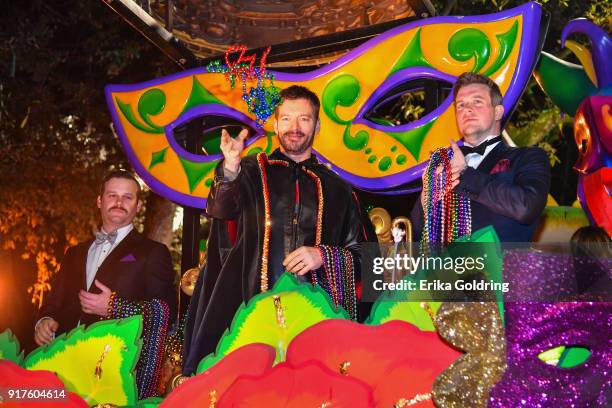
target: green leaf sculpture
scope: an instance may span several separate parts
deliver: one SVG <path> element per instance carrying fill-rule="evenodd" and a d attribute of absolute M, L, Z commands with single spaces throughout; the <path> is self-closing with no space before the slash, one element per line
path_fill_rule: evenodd
<path fill-rule="evenodd" d="M 393 320 L 401 320 L 412 324 L 425 331 L 435 331 L 431 314 L 435 314 L 442 302 L 432 301 L 423 302 L 424 295 L 423 291 L 401 292 L 392 293 L 387 291 L 381 294 L 374 304 L 371 313 L 365 323 L 369 325 L 377 325 Z M 477 253 L 472 247 L 469 251 L 471 254 L 478 253 L 486 253 L 487 258 L 485 263 L 487 267 L 486 276 L 496 282 L 502 282 L 502 259 L 499 239 L 493 227 L 489 226 L 474 232 L 470 237 L 462 237 L 456 242 L 482 244 Z M 453 256 L 460 256 L 462 251 L 466 250 L 466 246 L 455 246 L 451 244 L 448 248 L 448 253 Z M 410 280 L 418 280 L 425 277 L 424 271 L 418 270 L 415 275 L 404 278 Z M 503 318 L 502 296 L 500 292 L 495 294 Z"/>
<path fill-rule="evenodd" d="M 30 370 L 47 370 L 55 373 L 64 383 L 67 390 L 77 393 L 90 405 L 103 404 L 112 404 L 117 406 L 134 405 L 137 400 L 137 391 L 134 371 L 141 349 L 142 316 L 138 315 L 127 319 L 101 321 L 86 327 L 79 326 L 67 334 L 63 334 L 47 345 L 38 348 L 27 356 L 24 367 Z"/>
<path fill-rule="evenodd" d="M 285 273 L 277 282 L 272 290 L 254 296 L 246 305 L 242 304 L 235 316 L 229 329 L 225 332 L 217 346 L 216 352 L 205 357 L 198 366 L 197 373 L 203 372 L 209 368 L 226 355 L 244 345 L 254 343 L 263 343 L 272 346 L 276 351 L 275 363 L 284 361 L 287 347 L 293 338 L 307 328 L 323 320 L 335 318 L 348 319 L 349 317 L 346 311 L 340 307 L 336 308 L 328 295 L 321 287 L 306 283 L 301 283 L 291 274 Z"/>
<path fill-rule="evenodd" d="M 13 334 L 10 329 L 8 329 L 0 333 L 0 359 L 4 359 L 9 360 L 21 366 L 23 365 L 24 355 L 22 351 L 18 340 Z"/>

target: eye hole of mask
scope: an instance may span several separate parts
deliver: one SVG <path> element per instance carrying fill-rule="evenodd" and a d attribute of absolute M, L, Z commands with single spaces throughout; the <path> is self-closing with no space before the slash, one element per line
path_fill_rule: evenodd
<path fill-rule="evenodd" d="M 435 79 L 425 79 L 421 78 L 408 81 L 395 86 L 380 97 L 376 101 L 368 111 L 364 115 L 364 119 L 380 125 L 389 126 L 399 126 L 407 124 L 423 118 L 441 105 L 451 92 L 452 84 L 443 80 Z M 427 106 L 426 99 L 426 95 L 430 96 L 433 102 L 433 106 Z"/>
<path fill-rule="evenodd" d="M 563 345 L 549 349 L 539 354 L 538 358 L 547 364 L 560 368 L 573 368 L 584 364 L 590 357 L 592 353 L 587 347 L 576 345 Z"/>
<path fill-rule="evenodd" d="M 191 148 L 192 145 L 196 150 L 195 154 L 208 155 L 221 154 L 220 146 L 221 132 L 224 127 L 232 137 L 236 137 L 243 128 L 249 129 L 249 138 L 256 134 L 255 129 L 248 125 L 235 119 L 220 115 L 208 115 L 196 117 L 182 124 L 174 129 L 173 135 L 177 143 L 187 151 L 193 152 Z M 193 135 L 200 135 L 192 141 Z M 193 146 L 194 142 L 197 146 Z"/>

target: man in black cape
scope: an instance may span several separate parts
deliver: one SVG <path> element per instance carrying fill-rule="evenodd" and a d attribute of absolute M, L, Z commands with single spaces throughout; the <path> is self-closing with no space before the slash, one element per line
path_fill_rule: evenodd
<path fill-rule="evenodd" d="M 357 314 L 355 278 L 360 276 L 359 247 L 372 230 L 362 213 L 355 195 L 349 185 L 327 167 L 319 162 L 312 152 L 312 144 L 320 125 L 319 118 L 320 101 L 314 93 L 302 86 L 291 86 L 281 92 L 281 102 L 275 111 L 274 128 L 281 146 L 268 157 L 264 152 L 240 158 L 248 132 L 244 129 L 235 140 L 223 129 L 221 147 L 225 159 L 216 167 L 215 179 L 208 198 L 206 212 L 213 219 L 208 244 L 207 265 L 200 275 L 191 301 L 185 336 L 183 375 L 194 373 L 201 359 L 214 351 L 223 333 L 229 326 L 239 306 L 257 294 L 269 290 L 285 271 L 295 274 L 300 280 L 319 284 L 330 296 L 336 305 L 343 306 L 354 320 Z M 228 220 L 235 225 L 235 240 L 228 230 Z"/>

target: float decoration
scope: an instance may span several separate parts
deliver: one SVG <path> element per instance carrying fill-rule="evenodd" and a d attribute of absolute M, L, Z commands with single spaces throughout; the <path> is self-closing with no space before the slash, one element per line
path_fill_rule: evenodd
<path fill-rule="evenodd" d="M 553 102 L 556 105 L 565 113 L 574 116 L 579 105 L 580 101 L 596 92 L 596 88 L 580 65 L 573 64 L 562 60 L 546 52 L 542 52 L 538 66 L 534 72 L 534 76 L 539 85 Z M 562 82 L 563 86 L 559 86 Z"/>
<path fill-rule="evenodd" d="M 47 370 L 55 373 L 64 384 L 67 390 L 79 394 L 90 405 L 105 403 L 121 406 L 135 404 L 138 398 L 135 377 L 135 368 L 141 348 L 142 316 L 137 316 L 119 320 L 108 320 L 95 323 L 85 328 L 81 326 L 56 338 L 52 343 L 38 348 L 28 355 L 23 366 L 29 370 Z"/>
<path fill-rule="evenodd" d="M 540 61 L 535 71 L 534 76 L 543 90 L 562 111 L 574 117 L 578 107 L 585 98 L 594 95 L 610 95 L 612 91 L 612 69 L 608 61 L 612 55 L 612 41 L 607 33 L 601 28 L 584 18 L 578 18 L 567 23 L 562 32 L 561 45 L 566 47 L 574 53 L 582 65 L 572 64 L 555 57 L 545 52 L 541 53 Z M 589 40 L 592 51 L 575 42 L 567 39 L 573 33 L 583 33 Z"/>
<path fill-rule="evenodd" d="M 287 362 L 294 365 L 303 364 L 312 360 L 318 361 L 331 370 L 366 383 L 372 387 L 374 395 L 374 406 L 386 407 L 391 406 L 401 400 L 410 400 L 417 396 L 431 393 L 433 382 L 436 376 L 462 354 L 442 341 L 435 332 L 422 331 L 410 324 L 399 321 L 392 321 L 378 326 L 369 326 L 346 320 L 331 319 L 323 321 L 305 330 L 292 341 L 287 351 Z"/>
<path fill-rule="evenodd" d="M 454 346 L 466 352 L 454 362 L 437 377 L 433 387 L 433 398 L 437 406 L 441 408 L 454 407 L 463 407 L 486 408 L 491 388 L 500 380 L 506 367 L 506 353 L 504 327 L 499 312 L 498 308 L 494 302 L 449 302 L 443 304 L 438 311 L 435 318 L 436 327 L 440 336 Z"/>
<path fill-rule="evenodd" d="M 612 364 L 612 352 L 609 346 L 612 341 L 612 333 L 609 329 L 609 318 L 612 312 L 612 305 L 608 302 L 561 302 L 553 304 L 538 302 L 508 302 L 506 306 L 507 368 L 502 378 L 492 389 L 489 407 L 494 408 L 518 406 L 575 407 L 609 406 L 609 391 L 612 386 L 612 379 L 609 374 L 609 368 Z M 566 368 L 550 365 L 540 360 L 539 354 L 555 347 L 580 345 L 589 349 L 591 353 L 588 359 L 581 364 L 571 368 Z"/>
<path fill-rule="evenodd" d="M 572 50 L 583 66 L 568 63 L 543 52 L 539 66 L 534 75 L 540 86 L 547 94 L 564 112 L 574 116 L 574 137 L 579 153 L 579 158 L 574 167 L 579 174 L 577 194 L 581 204 L 591 224 L 600 226 L 612 235 L 612 199 L 609 193 L 612 189 L 612 102 L 612 69 L 609 62 L 612 55 L 612 39 L 603 29 L 583 18 L 570 21 L 562 32 L 561 44 Z M 567 38 L 574 33 L 581 33 L 587 36 L 591 45 L 591 51 Z"/>
<path fill-rule="evenodd" d="M 435 302 L 431 301 L 427 302 L 409 301 L 398 301 L 383 294 L 375 302 L 370 315 L 364 324 L 371 325 L 378 325 L 394 320 L 407 322 L 417 327 L 423 331 L 436 331 L 435 327 L 427 309 L 428 306 L 434 316 L 442 302 Z"/>
<path fill-rule="evenodd" d="M 418 180 L 431 151 L 448 144 L 449 135 L 458 138 L 451 94 L 437 108 L 414 122 L 392 126 L 373 115 L 376 108 L 391 98 L 397 98 L 414 84 L 424 80 L 434 80 L 452 86 L 458 75 L 465 71 L 485 73 L 498 83 L 504 95 L 505 119 L 510 115 L 530 77 L 540 49 L 542 11 L 538 4 L 530 2 L 513 9 L 485 16 L 437 17 L 409 23 L 390 30 L 370 40 L 331 63 L 313 71 L 304 73 L 266 72 L 274 76 L 275 87 L 282 88 L 295 84 L 303 84 L 318 94 L 321 100 L 321 134 L 314 139 L 313 149 L 318 158 L 357 188 L 388 194 L 418 190 L 411 183 Z M 210 72 L 204 67 L 139 84 L 106 86 L 106 97 L 116 130 L 128 158 L 146 184 L 159 194 L 182 205 L 203 209 L 214 177 L 213 170 L 222 156 L 218 150 L 200 154 L 188 152 L 176 140 L 174 134 L 177 128 L 197 117 L 223 117 L 233 126 L 243 126 L 252 129 L 244 154 L 270 150 L 279 145 L 270 122 L 259 128 L 243 101 L 243 91 L 231 88 L 223 72 Z"/>
<path fill-rule="evenodd" d="M 244 302 L 238 309 L 233 319 L 229 329 L 225 331 L 219 342 L 215 353 L 204 358 L 199 364 L 196 372 L 201 373 L 209 368 L 226 355 L 244 345 L 254 343 L 261 343 L 271 345 L 276 351 L 275 363 L 285 360 L 287 347 L 293 338 L 307 328 L 325 319 L 349 319 L 347 312 L 340 307 L 336 308 L 333 304 L 328 294 L 320 287 L 305 283 L 300 283 L 292 274 L 286 273 L 279 278 L 272 290 L 254 296 L 245 306 Z"/>
<path fill-rule="evenodd" d="M 435 329 L 430 313 L 435 314 L 442 302 L 430 301 L 436 297 L 434 295 L 428 296 L 426 291 L 385 291 L 378 298 L 372 308 L 370 315 L 365 324 L 380 324 L 393 320 L 401 320 L 412 324 L 423 330 L 434 331 Z M 470 252 L 474 253 L 473 245 L 482 244 L 482 249 L 479 253 L 486 253 L 485 269 L 487 278 L 497 282 L 502 282 L 502 273 L 503 265 L 500 241 L 493 227 L 489 226 L 474 232 L 471 236 L 460 237 L 456 242 L 460 245 L 449 245 L 446 250 L 453 256 L 461 256 L 457 251 L 465 248 L 464 243 L 470 242 Z M 431 279 L 435 271 L 429 271 L 417 270 L 414 275 L 408 275 L 402 279 L 418 281 L 425 278 Z M 503 300 L 501 292 L 496 292 L 495 296 L 500 312 L 503 317 Z M 440 279 L 448 279 L 445 274 Z M 431 300 L 423 302 L 426 297 Z"/>
<path fill-rule="evenodd" d="M 290 401 L 293 406 L 323 406 L 327 405 L 380 407 L 399 406 L 432 406 L 431 390 L 435 377 L 462 354 L 442 340 L 435 332 L 425 332 L 405 322 L 396 321 L 377 326 L 368 326 L 344 319 L 327 319 L 307 328 L 292 340 L 287 351 L 287 360 L 272 366 L 276 353 L 273 347 L 263 344 L 253 343 L 234 350 L 205 371 L 190 378 L 177 387 L 163 403 L 162 407 L 209 406 L 286 406 Z M 308 380 L 300 380 L 305 374 Z"/>
<path fill-rule="evenodd" d="M 266 71 L 265 62 L 271 47 L 266 48 L 262 55 L 259 67 L 254 67 L 255 55 L 244 56 L 246 49 L 246 45 L 235 45 L 228 48 L 225 54 L 226 65 L 217 60 L 209 63 L 205 69 L 210 73 L 223 73 L 233 89 L 237 78 L 241 81 L 242 87 L 242 99 L 247 105 L 249 113 L 255 115 L 257 127 L 262 128 L 268 118 L 273 114 L 276 107 L 280 101 L 279 89 L 274 86 L 274 75 Z M 235 62 L 230 61 L 230 54 L 240 50 L 240 54 Z M 247 82 L 255 82 L 256 86 L 251 88 L 247 91 Z"/>
<path fill-rule="evenodd" d="M 278 365 L 259 376 L 246 376 L 238 378 L 235 383 L 231 385 L 219 401 L 218 407 L 263 407 L 278 408 L 291 406 L 298 407 L 372 407 L 372 394 L 368 386 L 355 379 L 330 370 L 325 367 L 317 361 L 311 361 L 298 365 L 283 363 Z"/>
<path fill-rule="evenodd" d="M 42 389 L 57 391 L 59 396 L 64 388 L 64 384 L 53 372 L 40 370 L 35 371 L 31 370 L 26 370 L 13 362 L 5 359 L 0 359 L 0 388 L 4 391 L 11 389 L 23 391 Z M 41 407 L 54 406 L 82 408 L 87 408 L 88 404 L 78 395 L 65 389 L 65 398 L 54 403 L 51 402 L 43 403 L 40 400 L 35 402 L 12 402 L 4 401 L 4 403 L 0 402 L 3 406 L 9 407 L 14 406 L 34 406 Z"/>
<path fill-rule="evenodd" d="M 266 344 L 253 343 L 241 347 L 228 354 L 214 365 L 205 371 L 190 378 L 182 383 L 169 394 L 163 402 L 162 407 L 186 407 L 190 406 L 205 407 L 214 406 L 214 402 L 218 400 L 235 381 L 239 377 L 244 375 L 251 376 L 261 375 L 272 367 L 274 362 L 276 353 L 274 348 Z"/>
<path fill-rule="evenodd" d="M 3 359 L 11 361 L 19 366 L 23 365 L 24 355 L 23 351 L 20 351 L 21 349 L 18 339 L 13 334 L 9 328 L 5 331 L 0 333 L 0 360 Z"/>
<path fill-rule="evenodd" d="M 610 194 L 612 190 L 612 95 L 610 96 L 591 96 L 584 100 L 580 105 L 576 113 L 574 124 L 574 138 L 579 151 L 579 156 L 573 168 L 579 173 L 578 182 L 578 198 L 590 222 L 605 229 L 609 235 L 612 235 L 612 198 Z"/>

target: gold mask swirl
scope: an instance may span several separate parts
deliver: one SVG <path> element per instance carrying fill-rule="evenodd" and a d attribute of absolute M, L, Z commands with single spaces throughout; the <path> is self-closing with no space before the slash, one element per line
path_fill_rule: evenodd
<path fill-rule="evenodd" d="M 433 387 L 433 398 L 437 406 L 441 408 L 480 407 L 486 408 L 491 388 L 501 379 L 506 367 L 506 346 L 504 328 L 496 302 L 454 302 L 442 304 L 435 317 L 435 325 L 439 335 L 452 345 L 467 352 L 436 377 Z"/>

